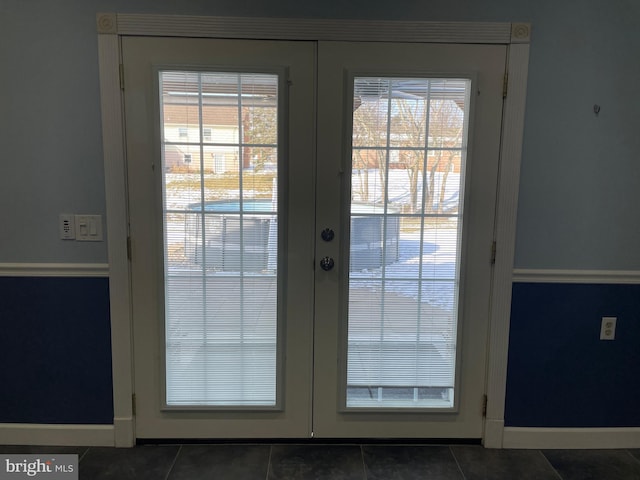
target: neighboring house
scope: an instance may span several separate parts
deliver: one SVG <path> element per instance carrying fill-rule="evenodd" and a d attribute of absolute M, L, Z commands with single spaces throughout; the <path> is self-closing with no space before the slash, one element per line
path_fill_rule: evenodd
<path fill-rule="evenodd" d="M 164 157 L 164 168 L 169 171 L 198 170 L 201 161 L 200 138 L 201 133 L 203 143 L 216 145 L 204 145 L 203 150 L 203 166 L 205 171 L 212 173 L 221 174 L 229 172 L 237 172 L 239 155 L 238 142 L 238 114 L 237 107 L 229 106 L 202 106 L 202 133 L 199 128 L 200 111 L 198 104 L 179 104 L 169 95 L 165 95 L 164 105 L 164 141 L 171 144 L 165 144 Z"/>

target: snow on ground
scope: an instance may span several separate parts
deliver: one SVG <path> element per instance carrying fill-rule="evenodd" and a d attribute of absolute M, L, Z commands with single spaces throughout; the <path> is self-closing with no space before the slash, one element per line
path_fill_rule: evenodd
<path fill-rule="evenodd" d="M 456 258 L 457 254 L 457 228 L 448 228 L 443 230 L 425 231 L 423 248 L 422 263 L 420 266 L 419 233 L 401 233 L 400 238 L 399 257 L 398 261 L 384 267 L 385 290 L 450 311 L 453 309 L 456 300 L 457 278 Z M 364 270 L 350 273 L 351 284 L 366 287 L 371 287 L 379 285 L 383 274 L 383 268 Z M 416 281 L 420 278 L 420 270 L 422 270 L 422 279 L 427 280 L 420 283 Z M 393 279 L 412 279 L 415 281 L 402 281 Z"/>
<path fill-rule="evenodd" d="M 398 261 L 381 268 L 351 272 L 350 277 L 353 286 L 370 287 L 379 286 L 383 274 L 385 278 L 385 290 L 450 311 L 454 310 L 457 294 L 457 263 L 459 242 L 457 224 L 454 219 L 436 226 L 427 223 L 423 237 L 422 265 L 420 261 L 420 231 L 400 231 Z M 198 174 L 172 174 L 166 173 L 166 209 L 189 211 L 189 205 L 200 201 L 200 190 L 171 185 L 177 185 L 190 180 L 197 184 Z M 355 202 L 381 203 L 384 193 L 377 170 L 353 171 L 353 198 Z M 407 170 L 396 169 L 389 171 L 389 185 L 388 192 L 389 204 L 400 208 L 409 204 L 411 197 Z M 460 174 L 450 172 L 444 190 L 444 202 L 447 208 L 458 206 Z M 177 218 L 168 222 L 167 230 L 175 233 L 175 238 L 185 238 L 180 233 L 184 231 L 184 218 Z M 237 199 L 240 193 L 237 189 L 216 193 L 218 198 Z M 365 199 L 358 191 L 362 184 L 364 175 L 368 175 L 368 195 Z M 438 193 L 444 177 L 443 173 L 437 173 L 435 179 L 435 189 Z M 252 197 L 256 192 L 244 190 L 245 199 Z M 422 197 L 422 187 L 419 183 L 418 198 Z M 400 279 L 413 279 L 414 281 L 397 281 Z M 415 281 L 422 278 L 422 282 Z"/>

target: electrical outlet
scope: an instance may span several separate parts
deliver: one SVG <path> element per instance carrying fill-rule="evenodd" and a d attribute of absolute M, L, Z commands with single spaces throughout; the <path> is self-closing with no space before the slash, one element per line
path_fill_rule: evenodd
<path fill-rule="evenodd" d="M 60 239 L 67 240 L 75 240 L 75 216 L 71 214 L 59 214 L 59 229 Z"/>
<path fill-rule="evenodd" d="M 616 327 L 617 317 L 602 317 L 600 337 L 601 340 L 615 340 L 615 331 Z"/>

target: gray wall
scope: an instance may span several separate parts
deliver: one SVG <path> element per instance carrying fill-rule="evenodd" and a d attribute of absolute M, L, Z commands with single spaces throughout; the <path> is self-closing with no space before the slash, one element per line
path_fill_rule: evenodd
<path fill-rule="evenodd" d="M 475 0 L 357 0 L 324 0 L 312 3 L 299 0 L 191 0 L 0 0 L 0 263 L 29 262 L 107 262 L 106 243 L 65 242 L 58 239 L 58 213 L 105 213 L 95 18 L 97 11 L 177 14 L 469 21 L 532 21 L 533 31 L 516 245 L 516 267 L 531 268 L 640 270 L 640 187 L 640 100 L 636 89 L 640 79 L 640 3 L 636 0 L 498 0 L 482 3 Z M 533 284 L 520 283 L 514 286 L 505 420 L 510 426 L 639 426 L 640 389 L 632 388 L 640 374 L 640 331 L 638 286 Z M 7 334 L 0 339 L 0 383 L 17 386 L 1 399 L 0 410 L 12 413 L 4 421 L 23 423 L 112 423 L 108 289 L 106 279 L 47 279 L 35 278 L 0 278 L 0 323 Z M 619 342 L 599 342 L 600 317 L 617 314 Z M 47 377 L 46 397 L 65 401 L 42 404 L 30 386 Z M 44 332 L 56 342 L 33 341 L 33 331 Z M 593 104 L 601 105 L 599 117 L 593 114 Z M 557 401 L 548 404 L 549 391 Z"/>
<path fill-rule="evenodd" d="M 488 2 L 465 0 L 398 0 L 388 3 L 377 0 L 302 2 L 298 0 L 244 0 L 196 1 L 0 0 L 0 143 L 2 153 L 0 167 L 0 262 L 106 262 L 106 244 L 58 241 L 57 215 L 64 212 L 105 214 L 95 16 L 100 11 L 184 14 L 384 19 L 490 21 L 528 21 L 534 24 L 517 234 L 516 267 L 525 268 L 640 269 L 640 218 L 635 208 L 640 202 L 640 136 L 637 123 L 640 107 L 637 84 L 640 79 L 640 28 L 640 3 L 634 0 L 538 0 L 499 0 Z M 593 104 L 601 105 L 600 116 L 593 115 Z"/>

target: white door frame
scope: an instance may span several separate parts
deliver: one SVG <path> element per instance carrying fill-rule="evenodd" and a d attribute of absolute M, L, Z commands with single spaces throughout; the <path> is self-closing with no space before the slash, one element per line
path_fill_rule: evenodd
<path fill-rule="evenodd" d="M 98 13 L 97 22 L 107 222 L 112 345 L 114 420 L 114 446 L 129 447 L 135 444 L 135 419 L 133 395 L 133 350 L 131 300 L 131 284 L 128 255 L 128 220 L 120 41 L 122 36 L 141 35 L 145 36 L 339 41 L 500 44 L 508 45 L 507 71 L 506 75 L 496 219 L 494 240 L 497 246 L 493 276 L 488 348 L 487 405 L 483 442 L 486 447 L 501 448 L 503 444 L 507 360 L 517 205 L 523 133 L 531 25 L 525 23 L 370 21 L 180 16 Z"/>

